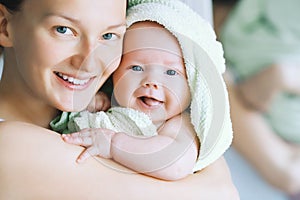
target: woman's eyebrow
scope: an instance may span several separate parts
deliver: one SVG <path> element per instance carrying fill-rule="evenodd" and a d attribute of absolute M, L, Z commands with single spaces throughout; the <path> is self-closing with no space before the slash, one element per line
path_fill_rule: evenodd
<path fill-rule="evenodd" d="M 62 18 L 71 22 L 75 24 L 81 24 L 81 21 L 80 20 L 73 17 L 71 17 L 61 13 L 48 13 L 44 15 L 44 18 L 55 17 L 57 17 Z M 106 27 L 105 29 L 115 29 L 121 27 L 126 27 L 126 23 L 127 22 L 123 21 L 122 22 L 117 24 L 111 25 Z"/>
<path fill-rule="evenodd" d="M 53 17 L 62 18 L 66 20 L 71 21 L 73 23 L 79 24 L 81 23 L 80 20 L 73 17 L 70 17 L 64 14 L 60 13 L 46 13 L 43 17 L 44 19 Z"/>
<path fill-rule="evenodd" d="M 113 25 L 106 27 L 106 29 L 110 29 L 123 28 L 123 27 L 126 28 L 126 23 L 125 22 L 121 22 L 121 23 L 114 25 Z"/>

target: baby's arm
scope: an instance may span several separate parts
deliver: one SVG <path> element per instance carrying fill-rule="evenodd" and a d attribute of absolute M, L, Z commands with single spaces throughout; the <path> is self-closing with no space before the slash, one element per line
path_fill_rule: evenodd
<path fill-rule="evenodd" d="M 114 134 L 114 132 L 104 129 L 88 129 L 64 137 L 64 141 L 88 147 L 86 151 L 79 157 L 79 161 L 83 160 L 92 155 L 99 155 L 106 158 L 111 158 L 117 162 L 140 173 L 143 173 L 158 178 L 168 180 L 176 180 L 184 177 L 191 173 L 196 161 L 198 153 L 198 143 L 195 136 L 193 127 L 191 126 L 189 115 L 183 114 L 175 117 L 167 121 L 160 130 L 158 135 L 149 138 L 133 137 L 123 133 Z"/>
<path fill-rule="evenodd" d="M 157 136 L 143 139 L 132 137 L 125 134 L 116 134 L 112 139 L 112 150 L 111 148 L 112 158 L 116 161 L 138 172 L 143 173 L 158 178 L 168 180 L 175 180 L 183 178 L 189 174 L 191 174 L 197 158 L 198 152 L 198 145 L 195 134 L 188 115 L 186 114 L 182 114 L 167 121 L 159 131 Z"/>

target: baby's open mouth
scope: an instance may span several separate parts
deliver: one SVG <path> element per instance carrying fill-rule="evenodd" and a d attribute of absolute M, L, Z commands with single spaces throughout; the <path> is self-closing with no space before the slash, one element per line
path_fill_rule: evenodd
<path fill-rule="evenodd" d="M 163 102 L 163 101 L 158 100 L 152 97 L 149 97 L 143 96 L 138 98 L 146 105 L 149 106 L 158 106 L 164 103 Z"/>

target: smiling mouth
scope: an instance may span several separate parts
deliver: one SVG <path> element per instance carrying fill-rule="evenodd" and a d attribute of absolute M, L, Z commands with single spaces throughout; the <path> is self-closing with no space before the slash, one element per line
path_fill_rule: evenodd
<path fill-rule="evenodd" d="M 159 106 L 164 103 L 164 102 L 151 97 L 149 97 L 143 96 L 138 98 L 146 105 L 150 107 Z"/>
<path fill-rule="evenodd" d="M 88 78 L 90 79 L 79 79 L 72 77 L 66 75 L 59 72 L 55 72 L 56 75 L 61 79 L 71 84 L 81 86 L 85 85 L 92 79 Z"/>

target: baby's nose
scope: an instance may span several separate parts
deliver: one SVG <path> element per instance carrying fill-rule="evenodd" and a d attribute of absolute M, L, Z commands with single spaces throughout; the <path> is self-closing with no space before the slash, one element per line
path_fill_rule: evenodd
<path fill-rule="evenodd" d="M 158 84 L 154 82 L 150 82 L 148 81 L 144 83 L 143 86 L 147 88 L 158 89 Z"/>

